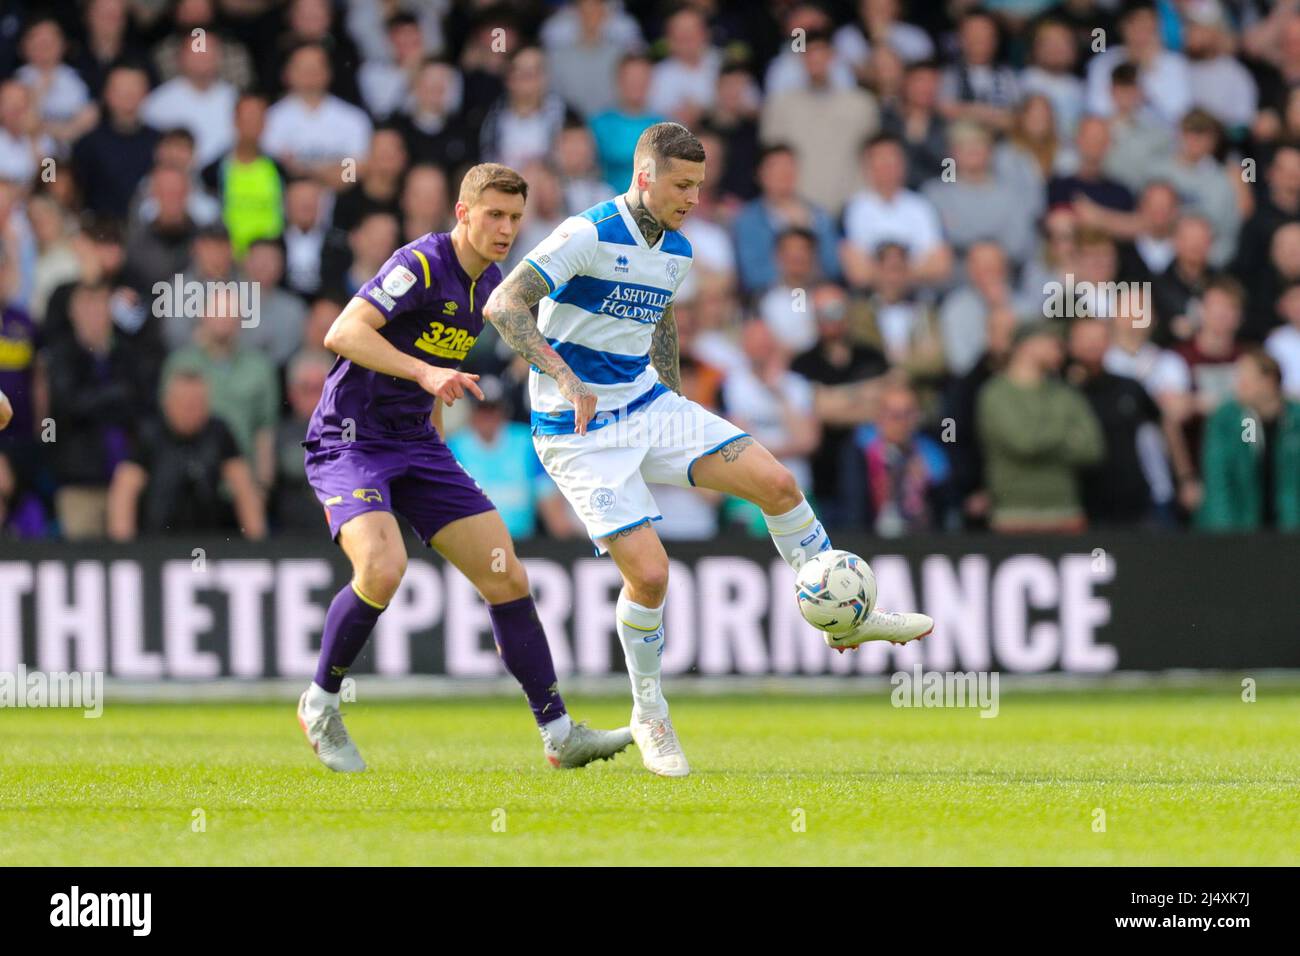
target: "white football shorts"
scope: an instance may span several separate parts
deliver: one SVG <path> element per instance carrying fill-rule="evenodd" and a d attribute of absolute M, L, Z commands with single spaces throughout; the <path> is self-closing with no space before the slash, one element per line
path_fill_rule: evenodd
<path fill-rule="evenodd" d="M 542 464 L 585 525 L 599 553 L 605 553 L 604 536 L 663 517 L 646 483 L 693 487 L 692 468 L 697 460 L 748 434 L 702 406 L 671 391 L 657 397 L 648 406 L 619 419 L 602 412 L 610 422 L 583 435 L 574 433 L 533 435 L 533 441 Z"/>

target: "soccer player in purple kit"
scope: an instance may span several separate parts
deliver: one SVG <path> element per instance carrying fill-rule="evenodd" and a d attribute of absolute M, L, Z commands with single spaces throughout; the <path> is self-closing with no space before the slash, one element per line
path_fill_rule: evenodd
<path fill-rule="evenodd" d="M 298 705 L 299 724 L 322 762 L 335 771 L 362 771 L 366 766 L 341 721 L 340 685 L 400 583 L 408 559 L 395 514 L 401 515 L 423 540 L 467 576 L 488 604 L 497 648 L 507 669 L 522 686 L 542 734 L 546 759 L 556 768 L 571 768 L 611 757 L 631 744 L 629 728 L 605 732 L 571 722 L 561 695 L 547 641 L 531 597 L 528 579 L 499 513 L 443 442 L 441 409 L 470 392 L 482 399 L 475 376 L 458 370 L 483 327 L 482 306 L 502 278 L 497 263 L 506 257 L 516 236 L 526 201 L 527 184 L 517 172 L 498 164 L 479 164 L 465 173 L 455 210 L 457 223 L 450 233 L 430 233 L 400 248 L 352 298 L 330 328 L 324 344 L 338 355 L 304 440 L 308 481 L 323 505 L 331 533 L 352 563 L 353 577 L 336 595 L 327 612 L 317 673 Z"/>

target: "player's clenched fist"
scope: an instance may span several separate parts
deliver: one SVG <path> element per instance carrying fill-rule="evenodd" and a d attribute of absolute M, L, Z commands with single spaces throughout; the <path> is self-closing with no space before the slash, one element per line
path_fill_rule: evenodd
<path fill-rule="evenodd" d="M 4 430 L 9 424 L 13 416 L 13 409 L 10 402 L 3 392 L 0 392 L 0 430 Z"/>
<path fill-rule="evenodd" d="M 443 405 L 454 405 L 457 398 L 464 398 L 467 391 L 477 398 L 482 399 L 483 393 L 477 384 L 478 376 L 465 372 L 459 372 L 452 368 L 443 368 L 437 365 L 427 365 L 420 377 L 420 387 L 430 394 L 442 399 Z"/>

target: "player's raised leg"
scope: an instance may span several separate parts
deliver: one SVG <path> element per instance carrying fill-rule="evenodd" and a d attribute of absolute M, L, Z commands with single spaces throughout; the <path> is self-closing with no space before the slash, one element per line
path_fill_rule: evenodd
<path fill-rule="evenodd" d="M 647 768 L 662 776 L 679 777 L 689 774 L 689 767 L 670 719 L 661 681 L 661 661 L 664 645 L 663 617 L 668 583 L 668 555 L 649 520 L 601 538 L 620 571 L 624 582 L 617 604 L 617 631 L 623 647 L 634 699 L 631 730 Z"/>
<path fill-rule="evenodd" d="M 379 617 L 392 598 L 405 571 L 407 557 L 398 523 L 390 512 L 375 510 L 356 515 L 343 524 L 338 533 L 338 542 L 352 564 L 353 578 L 337 593 L 327 611 L 317 672 L 312 684 L 299 700 L 298 715 L 299 723 L 321 761 L 333 771 L 354 772 L 365 770 L 365 763 L 344 727 L 339 706 L 342 680 L 364 646 Z"/>
<path fill-rule="evenodd" d="M 491 510 L 452 521 L 434 535 L 430 544 L 468 578 L 488 604 L 497 649 L 507 669 L 521 685 L 543 738 L 545 755 L 553 767 L 564 769 L 578 768 L 598 759 L 609 759 L 633 742 L 628 728 L 605 732 L 572 721 L 560 693 L 549 646 L 532 598 L 526 571 L 515 553 L 511 537 L 497 510 Z"/>
<path fill-rule="evenodd" d="M 693 484 L 742 498 L 759 506 L 777 551 L 797 571 L 807 558 L 831 547 L 829 537 L 791 472 L 762 445 L 749 436 L 739 436 L 692 463 L 690 476 Z M 871 640 L 885 640 L 903 644 L 929 634 L 933 627 L 933 620 L 923 614 L 890 612 L 873 609 L 859 627 L 844 635 L 824 635 L 827 644 L 838 649 L 852 648 Z"/>

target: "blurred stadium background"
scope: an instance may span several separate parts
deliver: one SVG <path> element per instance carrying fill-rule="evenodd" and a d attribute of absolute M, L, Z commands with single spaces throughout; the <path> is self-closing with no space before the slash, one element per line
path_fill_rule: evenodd
<path fill-rule="evenodd" d="M 331 363 L 323 334 L 346 300 L 402 242 L 449 227 L 460 173 L 477 161 L 507 162 L 530 180 L 528 213 L 509 266 L 565 217 L 626 189 L 635 138 L 650 122 L 676 118 L 701 135 L 710 177 L 686 229 L 697 261 L 677 305 L 686 392 L 759 436 L 800 477 L 838 545 L 869 557 L 886 606 L 927 611 L 939 624 L 926 645 L 834 656 L 801 621 L 759 515 L 739 502 L 657 488 L 673 565 L 665 670 L 708 677 L 883 673 L 913 666 L 1023 674 L 1300 668 L 1292 586 L 1300 522 L 1300 3 L 1242 0 L 761 3 L 556 2 L 466 3 L 436 0 L 7 0 L 0 16 L 0 383 L 17 416 L 0 438 L 0 669 L 99 670 L 127 682 L 282 679 L 299 686 L 312 674 L 324 609 L 346 570 L 304 479 L 300 440 Z M 450 444 L 499 507 L 527 559 L 561 674 L 601 680 L 624 669 L 611 624 L 618 572 L 590 544 L 535 459 L 527 427 L 526 366 L 487 328 L 470 357 L 488 400 L 460 403 L 446 416 Z M 408 577 L 356 672 L 503 680 L 483 606 L 459 575 L 413 541 Z M 225 483 L 231 461 L 248 465 L 256 493 L 237 503 Z M 193 283 L 235 283 L 236 300 L 212 310 Z"/>

